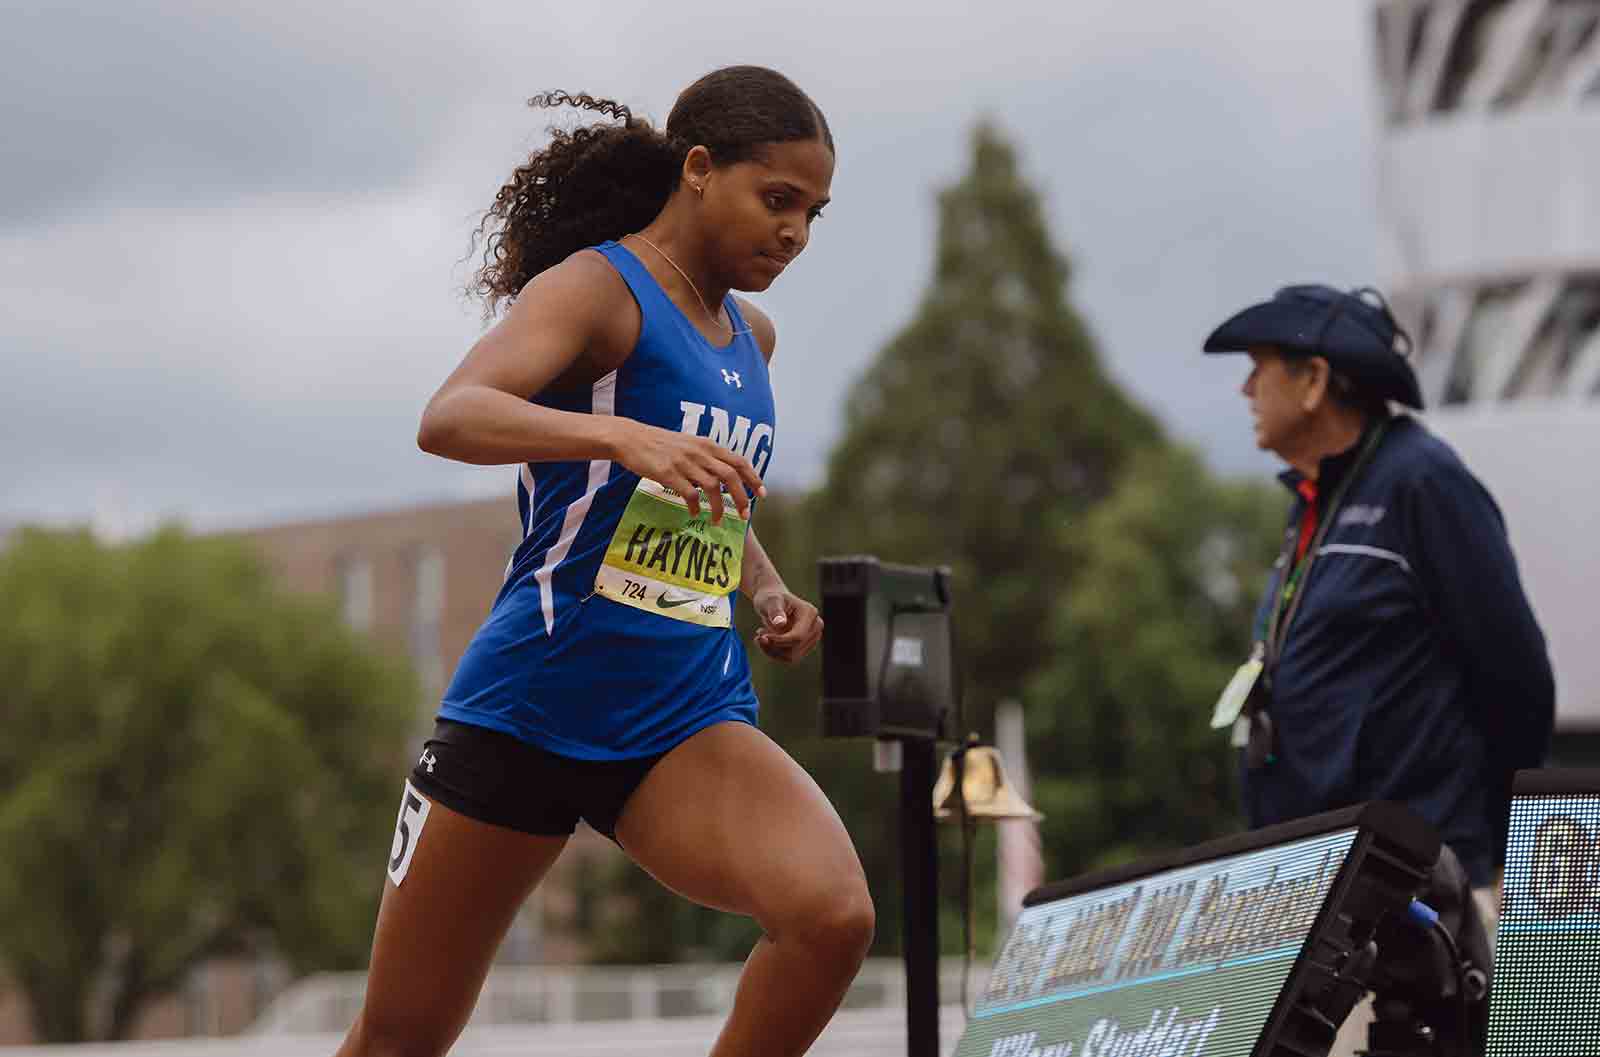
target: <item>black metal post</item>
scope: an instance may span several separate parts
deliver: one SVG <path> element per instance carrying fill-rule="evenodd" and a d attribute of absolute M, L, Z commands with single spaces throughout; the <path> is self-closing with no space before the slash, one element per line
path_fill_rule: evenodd
<path fill-rule="evenodd" d="M 938 902 L 936 829 L 931 799 L 938 749 L 932 739 L 903 738 L 900 791 L 901 865 L 903 892 L 902 945 L 906 976 L 908 1057 L 939 1057 Z"/>

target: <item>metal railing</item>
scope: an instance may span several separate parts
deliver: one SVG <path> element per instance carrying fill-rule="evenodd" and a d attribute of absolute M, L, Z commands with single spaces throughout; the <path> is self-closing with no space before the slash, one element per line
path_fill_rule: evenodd
<path fill-rule="evenodd" d="M 724 1013 L 730 1009 L 742 966 L 734 963 L 635 967 L 539 966 L 494 968 L 486 980 L 470 1025 L 560 1024 L 705 1016 Z M 249 1035 L 341 1032 L 355 1019 L 365 991 L 365 973 L 324 973 L 301 979 L 279 995 L 249 1029 Z M 896 959 L 872 959 L 865 963 L 842 1003 L 843 1009 L 871 1009 L 903 1006 L 905 997 L 904 969 Z M 940 964 L 940 994 L 946 1003 L 960 1001 L 962 964 L 959 959 L 948 959 Z M 980 993 L 987 980 L 987 967 L 974 965 L 968 982 L 972 994 Z"/>

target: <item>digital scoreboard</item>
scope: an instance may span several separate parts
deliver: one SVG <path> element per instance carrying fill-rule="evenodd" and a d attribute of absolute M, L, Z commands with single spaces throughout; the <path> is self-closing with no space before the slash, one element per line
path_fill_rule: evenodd
<path fill-rule="evenodd" d="M 1600 770 L 1536 770 L 1517 774 L 1511 806 L 1503 898 L 1497 933 L 1489 1011 L 1488 1056 L 1493 1057 L 1592 1057 L 1600 1052 Z"/>
<path fill-rule="evenodd" d="M 1042 887 L 1029 895 L 955 1052 L 958 1057 L 1237 1057 L 1324 1053 L 1362 991 L 1371 962 L 1370 941 L 1380 918 L 1405 910 L 1440 853 L 1438 838 L 1426 824 L 1396 804 L 1373 803 L 1215 841 L 1168 855 Z"/>

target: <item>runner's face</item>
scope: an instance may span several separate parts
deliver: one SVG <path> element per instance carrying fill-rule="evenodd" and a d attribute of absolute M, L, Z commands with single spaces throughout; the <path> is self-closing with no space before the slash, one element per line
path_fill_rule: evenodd
<path fill-rule="evenodd" d="M 812 225 L 828 202 L 834 163 L 834 154 L 821 139 L 769 144 L 752 160 L 712 169 L 704 183 L 707 228 L 720 279 L 730 288 L 745 291 L 764 291 L 808 244 Z"/>

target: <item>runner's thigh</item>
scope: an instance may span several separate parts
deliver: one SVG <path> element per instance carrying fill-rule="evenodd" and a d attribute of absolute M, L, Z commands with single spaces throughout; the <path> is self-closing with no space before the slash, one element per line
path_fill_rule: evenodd
<path fill-rule="evenodd" d="M 753 916 L 768 928 L 812 908 L 837 905 L 841 897 L 866 900 L 865 876 L 850 838 L 835 809 L 807 772 L 758 729 L 742 722 L 723 722 L 699 732 L 665 755 L 628 800 L 617 826 L 617 841 L 631 857 L 666 886 L 703 905 Z"/>
<path fill-rule="evenodd" d="M 441 1053 L 453 1042 L 469 1018 L 496 950 L 522 903 L 560 854 L 567 836 L 539 836 L 474 820 L 420 794 L 408 782 L 378 917 L 365 1003 L 356 1032 L 365 1042 L 356 1052 Z"/>

